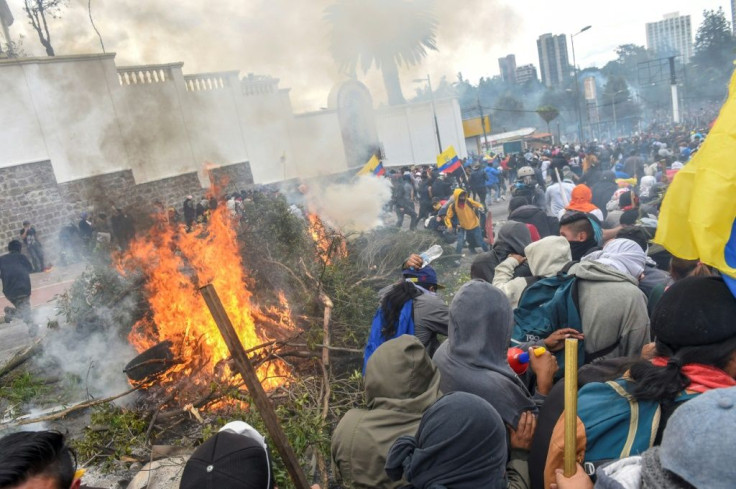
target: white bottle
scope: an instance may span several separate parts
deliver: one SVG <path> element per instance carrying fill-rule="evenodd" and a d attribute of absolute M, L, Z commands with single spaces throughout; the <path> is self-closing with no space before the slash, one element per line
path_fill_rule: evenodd
<path fill-rule="evenodd" d="M 434 244 L 428 249 L 422 253 L 420 255 L 423 261 L 422 268 L 427 266 L 433 261 L 443 255 L 443 249 L 439 244 Z"/>

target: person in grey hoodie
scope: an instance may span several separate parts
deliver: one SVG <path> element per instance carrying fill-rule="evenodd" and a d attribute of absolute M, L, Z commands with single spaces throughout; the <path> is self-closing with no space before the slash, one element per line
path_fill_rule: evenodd
<path fill-rule="evenodd" d="M 626 356 L 640 356 L 643 347 L 650 339 L 648 315 L 646 297 L 638 287 L 638 281 L 644 271 L 646 260 L 646 255 L 638 244 L 628 239 L 615 239 L 608 242 L 603 249 L 586 255 L 579 264 L 574 265 L 569 272 L 578 278 L 579 306 L 586 353 L 590 354 L 610 349 L 602 358 L 612 358 Z"/>
<path fill-rule="evenodd" d="M 462 286 L 455 295 L 450 307 L 448 338 L 439 348 L 433 357 L 433 361 L 441 373 L 440 389 L 444 392 L 461 391 L 477 395 L 489 402 L 498 412 L 505 423 L 515 429 L 524 411 L 535 411 L 551 388 L 557 365 L 555 358 L 547 352 L 538 357 L 532 355 L 531 367 L 538 379 L 534 398 L 508 364 L 507 353 L 513 326 L 513 314 L 508 301 L 501 291 L 483 280 L 471 280 Z"/>
<path fill-rule="evenodd" d="M 552 489 L 627 489 L 725 489 L 734 487 L 736 479 L 736 469 L 732 462 L 736 444 L 736 439 L 728 433 L 724 434 L 723 429 L 736 425 L 736 387 L 711 390 L 684 404 L 671 417 L 664 432 L 661 446 L 652 447 L 641 455 L 624 458 L 601 467 L 597 470 L 595 487 L 579 464 L 577 473 L 572 478 L 565 478 L 559 469 L 556 474 L 556 482 L 551 485 Z"/>
<path fill-rule="evenodd" d="M 572 260 L 569 242 L 563 236 L 549 236 L 530 244 L 524 250 L 524 256 L 511 254 L 497 266 L 493 280 L 493 285 L 501 290 L 508 298 L 512 308 L 516 308 L 523 292 L 530 283 L 527 277 L 514 277 L 514 270 L 525 261 L 528 263 L 532 276 L 541 278 L 552 277 L 562 270 L 564 266 Z"/>

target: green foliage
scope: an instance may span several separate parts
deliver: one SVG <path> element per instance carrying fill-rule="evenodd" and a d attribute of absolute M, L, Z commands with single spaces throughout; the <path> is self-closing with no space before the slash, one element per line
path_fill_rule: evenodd
<path fill-rule="evenodd" d="M 93 409 L 91 416 L 90 423 L 82 438 L 72 441 L 71 444 L 75 451 L 80 462 L 92 460 L 104 470 L 111 470 L 114 461 L 124 456 L 129 456 L 136 447 L 142 447 L 145 440 L 145 435 L 149 422 L 148 416 L 135 411 L 120 408 L 112 404 L 105 404 Z"/>
<path fill-rule="evenodd" d="M 0 399 L 6 401 L 12 405 L 21 405 L 37 399 L 50 391 L 49 387 L 45 384 L 43 380 L 28 372 L 24 372 L 11 379 L 8 384 L 0 386 Z"/>

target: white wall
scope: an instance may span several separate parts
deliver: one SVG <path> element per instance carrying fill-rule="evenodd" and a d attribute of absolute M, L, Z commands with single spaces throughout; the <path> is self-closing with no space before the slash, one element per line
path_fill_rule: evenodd
<path fill-rule="evenodd" d="M 202 186 L 210 185 L 204 170 L 206 162 L 221 165 L 249 162 L 256 183 L 265 183 L 302 176 L 322 175 L 345 171 L 347 164 L 338 114 L 334 109 L 294 116 L 288 90 L 278 88 L 278 80 L 270 77 L 248 75 L 240 80 L 234 71 L 184 76 L 181 63 L 116 68 L 112 54 L 0 60 L 0 168 L 50 159 L 58 182 L 65 182 L 130 168 L 137 183 L 145 183 L 197 170 Z M 383 146 L 387 164 L 434 163 L 438 153 L 431 104 L 428 102 L 376 109 L 376 120 L 379 140 Z M 456 98 L 436 101 L 438 119 L 443 147 L 453 144 L 459 156 L 467 156 L 459 107 Z"/>
<path fill-rule="evenodd" d="M 430 101 L 376 109 L 376 117 L 379 139 L 382 143 L 385 155 L 384 161 L 389 165 L 418 164 L 436 164 L 436 157 L 439 153 L 433 112 Z M 458 102 L 455 98 L 436 100 L 435 104 L 440 135 L 443 150 L 452 144 L 460 158 L 468 156 L 463 132 L 461 115 Z"/>

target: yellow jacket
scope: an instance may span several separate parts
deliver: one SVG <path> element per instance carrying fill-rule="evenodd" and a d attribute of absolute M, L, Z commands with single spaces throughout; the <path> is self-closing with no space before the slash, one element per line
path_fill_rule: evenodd
<path fill-rule="evenodd" d="M 454 202 L 448 208 L 445 218 L 445 224 L 448 229 L 453 227 L 452 223 L 452 219 L 455 215 L 458 218 L 459 226 L 466 230 L 472 230 L 479 226 L 480 222 L 478 217 L 473 209 L 482 208 L 482 205 L 475 201 L 467 197 L 465 206 L 461 208 L 457 205 L 459 198 L 462 194 L 466 194 L 466 191 L 460 188 L 454 189 L 453 196 Z"/>

